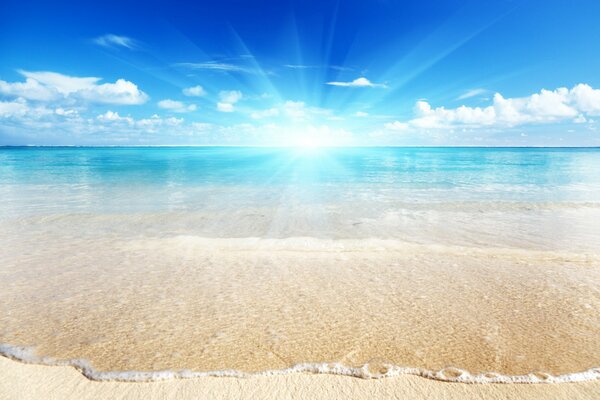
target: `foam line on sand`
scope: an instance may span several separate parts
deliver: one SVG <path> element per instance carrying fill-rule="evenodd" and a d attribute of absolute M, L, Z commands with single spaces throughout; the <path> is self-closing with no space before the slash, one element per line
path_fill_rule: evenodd
<path fill-rule="evenodd" d="M 261 376 L 251 376 L 244 378 L 203 377 L 188 379 L 178 379 L 156 382 L 100 382 L 89 380 L 71 366 L 50 366 L 24 363 L 0 356 L 0 399 L 37 399 L 56 400 L 127 399 L 255 399 L 364 399 L 491 399 L 533 399 L 550 398 L 558 400 L 567 399 L 597 399 L 600 392 L 600 380 L 572 383 L 561 383 L 537 385 L 482 384 L 478 385 L 443 382 L 412 375 L 404 375 L 382 379 L 358 379 L 346 376 L 319 374 L 296 374 Z"/>
<path fill-rule="evenodd" d="M 246 378 L 256 376 L 273 376 L 303 373 L 340 375 L 366 379 L 374 379 L 389 378 L 404 375 L 413 375 L 440 381 L 460 383 L 503 383 L 507 384 L 560 383 L 590 381 L 600 379 L 600 368 L 592 368 L 586 371 L 564 374 L 555 376 L 545 373 L 531 373 L 524 375 L 504 375 L 496 373 L 485 373 L 475 375 L 457 368 L 447 368 L 437 371 L 433 371 L 421 368 L 402 367 L 393 365 L 384 365 L 376 373 L 367 363 L 361 367 L 349 367 L 339 363 L 307 363 L 297 364 L 289 368 L 251 373 L 234 370 L 227 370 L 198 372 L 187 370 L 174 371 L 170 370 L 154 371 L 97 371 L 87 360 L 77 359 L 71 359 L 63 360 L 45 356 L 38 356 L 33 348 L 0 343 L 0 355 L 22 362 L 52 366 L 71 366 L 83 374 L 86 378 L 97 381 L 146 382 L 152 382 L 176 379 L 183 379 L 213 377 L 230 378 Z"/>

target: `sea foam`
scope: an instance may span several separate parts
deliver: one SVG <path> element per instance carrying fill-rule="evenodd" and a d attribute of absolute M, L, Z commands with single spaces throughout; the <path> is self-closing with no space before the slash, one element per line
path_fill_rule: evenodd
<path fill-rule="evenodd" d="M 473 374 L 458 368 L 450 367 L 435 371 L 422 368 L 395 366 L 390 364 L 378 365 L 379 372 L 373 372 L 368 364 L 358 367 L 351 367 L 338 363 L 301 363 L 285 369 L 271 370 L 256 372 L 246 372 L 237 370 L 195 371 L 188 370 L 132 371 L 98 371 L 85 359 L 60 359 L 37 355 L 34 348 L 7 344 L 0 344 L 0 355 L 25 363 L 53 366 L 72 366 L 88 379 L 98 381 L 146 382 L 209 377 L 249 378 L 255 376 L 273 376 L 302 373 L 339 375 L 367 379 L 378 379 L 394 377 L 404 375 L 413 375 L 440 381 L 478 384 L 491 383 L 519 383 L 523 384 L 579 382 L 600 379 L 600 366 L 583 371 L 558 375 L 553 375 L 542 372 L 533 372 L 522 375 L 505 375 L 493 372 L 478 374 Z"/>

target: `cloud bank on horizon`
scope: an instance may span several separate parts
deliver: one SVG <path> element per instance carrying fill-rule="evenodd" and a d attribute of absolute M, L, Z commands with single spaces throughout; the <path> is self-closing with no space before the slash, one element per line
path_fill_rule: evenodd
<path fill-rule="evenodd" d="M 485 4 L 453 1 L 440 2 L 435 11 L 419 2 L 368 4 L 359 1 L 306 3 L 260 1 L 251 7 L 243 1 L 227 1 L 202 6 L 179 2 L 155 5 L 159 10 L 138 13 L 133 22 L 127 18 L 134 3 L 124 2 L 116 15 L 109 4 L 87 5 L 74 2 L 60 2 L 53 8 L 8 0 L 0 19 L 0 32 L 5 39 L 0 45 L 4 60 L 0 66 L 0 145 L 228 144 L 251 145 L 381 145 L 600 146 L 600 29 L 592 17 L 600 12 L 600 3 L 589 0 L 572 7 L 556 0 L 539 5 L 534 2 Z M 559 18 L 563 23 L 560 29 L 553 23 Z"/>

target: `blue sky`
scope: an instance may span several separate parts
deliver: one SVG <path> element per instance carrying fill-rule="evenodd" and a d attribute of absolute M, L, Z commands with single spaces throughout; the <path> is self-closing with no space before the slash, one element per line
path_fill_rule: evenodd
<path fill-rule="evenodd" d="M 566 1 L 326 1 L 162 1 L 44 2 L 4 0 L 0 5 L 0 144 L 79 145 L 162 145 L 176 144 L 271 145 L 373 145 L 600 146 L 600 2 L 594 0 Z"/>

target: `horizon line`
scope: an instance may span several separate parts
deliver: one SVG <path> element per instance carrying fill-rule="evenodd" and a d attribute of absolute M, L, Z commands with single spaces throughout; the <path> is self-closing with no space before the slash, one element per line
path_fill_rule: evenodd
<path fill-rule="evenodd" d="M 225 147 L 248 148 L 279 148 L 283 149 L 296 148 L 302 148 L 325 149 L 330 148 L 334 149 L 351 148 L 484 148 L 488 149 L 527 148 L 550 149 L 567 149 L 571 148 L 586 149 L 600 149 L 600 145 L 594 146 L 512 146 L 487 146 L 465 145 L 350 145 L 328 146 L 306 146 L 284 145 L 230 145 L 222 144 L 200 145 L 189 144 L 183 145 L 170 144 L 162 145 L 43 145 L 25 144 L 23 145 L 0 145 L 0 148 L 164 148 L 176 148 L 185 147 L 189 148 L 196 147 Z"/>

